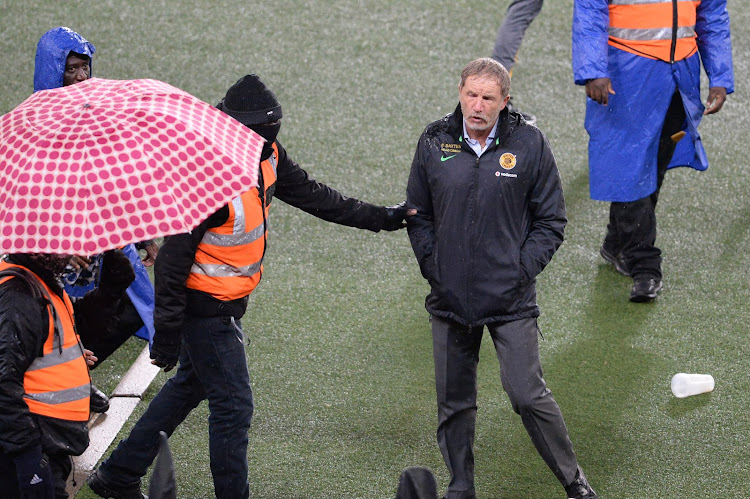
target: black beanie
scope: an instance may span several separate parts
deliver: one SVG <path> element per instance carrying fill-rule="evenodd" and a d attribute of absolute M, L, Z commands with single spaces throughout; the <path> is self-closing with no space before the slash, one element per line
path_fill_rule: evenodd
<path fill-rule="evenodd" d="M 274 93 L 254 73 L 243 77 L 228 89 L 225 97 L 217 106 L 218 108 L 247 126 L 264 124 L 276 121 L 282 117 L 282 109 Z"/>

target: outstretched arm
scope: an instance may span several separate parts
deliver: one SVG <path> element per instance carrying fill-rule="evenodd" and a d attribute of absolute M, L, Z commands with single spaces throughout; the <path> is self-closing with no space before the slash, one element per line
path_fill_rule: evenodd
<path fill-rule="evenodd" d="M 273 195 L 283 201 L 321 219 L 338 224 L 370 230 L 376 232 L 383 230 L 396 230 L 402 228 L 406 210 L 404 206 L 396 205 L 389 207 L 379 206 L 350 197 L 345 196 L 338 191 L 310 177 L 307 172 L 289 157 L 283 147 L 277 141 L 279 152 L 276 187 Z"/>

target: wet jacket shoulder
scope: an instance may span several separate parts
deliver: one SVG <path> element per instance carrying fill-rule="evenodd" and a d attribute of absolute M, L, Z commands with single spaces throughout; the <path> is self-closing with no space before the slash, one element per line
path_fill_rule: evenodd
<path fill-rule="evenodd" d="M 281 144 L 277 141 L 279 152 L 276 186 L 271 194 L 282 201 L 321 219 L 338 224 L 365 229 L 377 232 L 382 228 L 385 218 L 385 208 L 353 198 L 345 196 L 338 191 L 310 177 L 306 171 L 290 158 Z"/>
<path fill-rule="evenodd" d="M 34 91 L 63 87 L 63 76 L 68 55 L 73 52 L 89 56 L 93 64 L 94 45 L 77 33 L 65 27 L 58 27 L 50 30 L 41 37 L 37 45 L 35 60 Z"/>
<path fill-rule="evenodd" d="M 500 115 L 496 138 L 479 158 L 463 139 L 463 117 L 458 106 L 455 112 L 429 125 L 420 137 L 412 165 L 407 190 L 407 203 L 419 212 L 408 220 L 409 237 L 422 273 L 432 286 L 425 307 L 431 313 L 469 326 L 538 316 L 534 281 L 561 243 L 566 222 L 563 194 L 558 170 L 547 139 L 539 129 L 524 122 L 521 117 L 503 110 Z"/>

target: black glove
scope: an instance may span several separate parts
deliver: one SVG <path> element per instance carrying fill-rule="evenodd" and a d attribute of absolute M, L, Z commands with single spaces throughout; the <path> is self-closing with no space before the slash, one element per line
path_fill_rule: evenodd
<path fill-rule="evenodd" d="M 120 250 L 110 250 L 104 253 L 101 266 L 99 287 L 104 292 L 112 296 L 121 296 L 135 279 L 135 273 L 129 258 Z"/>
<path fill-rule="evenodd" d="M 51 469 L 47 460 L 42 454 L 41 446 L 39 445 L 13 458 L 16 469 L 16 473 L 19 491 L 21 499 L 49 499 L 55 497 L 54 480 Z"/>
<path fill-rule="evenodd" d="M 153 361 L 152 364 L 164 369 L 166 373 L 176 366 L 179 358 L 181 343 L 181 332 L 178 328 L 171 330 L 159 330 L 155 331 L 152 345 L 150 351 L 150 357 Z"/>
<path fill-rule="evenodd" d="M 395 231 L 406 227 L 405 219 L 407 214 L 406 201 L 404 201 L 396 205 L 385 208 L 385 218 L 382 229 L 386 231 Z"/>

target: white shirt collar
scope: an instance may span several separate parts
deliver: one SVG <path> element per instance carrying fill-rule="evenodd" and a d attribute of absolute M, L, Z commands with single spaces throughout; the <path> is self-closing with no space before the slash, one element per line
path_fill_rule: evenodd
<path fill-rule="evenodd" d="M 470 138 L 467 131 L 465 120 L 463 120 L 463 136 L 466 141 L 467 145 L 472 148 L 478 156 L 481 156 L 490 144 L 495 138 L 499 121 L 499 117 L 495 123 L 488 137 L 483 145 L 479 143 L 479 141 Z"/>

